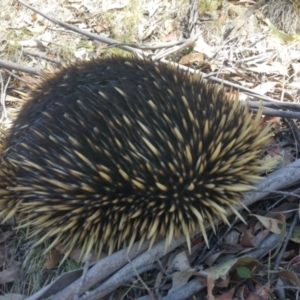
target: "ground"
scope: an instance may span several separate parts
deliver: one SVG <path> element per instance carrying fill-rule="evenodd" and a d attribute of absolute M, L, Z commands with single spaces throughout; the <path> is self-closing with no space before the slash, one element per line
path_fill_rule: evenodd
<path fill-rule="evenodd" d="M 9 0 L 1 4 L 0 51 L 0 75 L 2 112 L 1 119 L 2 144 L 5 148 L 5 134 L 21 104 L 21 94 L 28 91 L 25 83 L 32 82 L 40 70 L 50 70 L 75 59 L 89 59 L 93 57 L 116 55 L 131 55 L 132 51 L 138 55 L 178 63 L 182 67 L 188 67 L 202 72 L 216 82 L 220 80 L 224 85 L 241 91 L 240 100 L 249 100 L 249 105 L 254 111 L 263 100 L 265 109 L 262 124 L 270 123 L 276 135 L 266 154 L 266 164 L 277 165 L 272 169 L 286 171 L 288 165 L 299 156 L 298 122 L 300 109 L 300 24 L 299 1 L 274 0 L 266 1 L 176 0 L 138 0 L 102 1 L 98 0 L 66 1 L 40 0 L 25 2 Z M 68 285 L 75 277 L 80 281 L 66 290 L 64 296 L 60 295 L 55 299 L 70 299 L 91 287 L 98 298 L 108 295 L 115 299 L 135 299 L 141 297 L 152 299 L 164 296 L 168 299 L 183 299 L 187 295 L 192 299 L 280 299 L 299 299 L 299 251 L 300 233 L 297 213 L 299 200 L 297 183 L 290 188 L 281 188 L 281 192 L 275 192 L 249 208 L 254 215 L 243 213 L 248 225 L 236 221 L 230 229 L 220 223 L 215 236 L 209 228 L 208 233 L 212 248 L 207 250 L 201 237 L 194 239 L 191 253 L 178 241 L 174 241 L 173 250 L 165 254 L 164 247 L 159 245 L 153 250 L 143 253 L 135 259 L 135 252 L 128 257 L 126 251 L 106 257 L 97 265 L 104 272 L 89 273 L 88 266 L 93 261 L 93 257 L 83 263 L 83 269 L 78 271 L 81 265 L 75 252 L 59 266 L 63 256 L 60 248 L 45 257 L 41 254 L 46 245 L 34 249 L 25 232 L 13 232 L 14 224 L 7 222 L 0 227 L 0 261 L 1 265 L 0 280 L 2 299 L 21 299 L 38 291 L 51 282 L 58 280 L 48 287 L 49 293 L 59 293 L 59 287 Z M 25 6 L 26 3 L 44 14 L 91 34 L 99 34 L 98 39 L 83 34 L 49 20 Z M 91 279 L 101 275 L 102 284 L 91 284 Z M 255 249 L 265 249 L 259 255 Z"/>

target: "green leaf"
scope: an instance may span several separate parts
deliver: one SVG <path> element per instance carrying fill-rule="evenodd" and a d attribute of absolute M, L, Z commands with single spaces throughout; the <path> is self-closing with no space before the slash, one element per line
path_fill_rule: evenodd
<path fill-rule="evenodd" d="M 245 267 L 238 267 L 236 271 L 238 272 L 236 273 L 240 276 L 239 277 L 246 279 L 251 278 L 251 272 L 249 268 Z"/>

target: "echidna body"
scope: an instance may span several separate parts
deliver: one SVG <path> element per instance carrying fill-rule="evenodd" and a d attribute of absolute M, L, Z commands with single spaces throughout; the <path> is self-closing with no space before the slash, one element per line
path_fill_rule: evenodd
<path fill-rule="evenodd" d="M 155 241 L 158 237 L 166 237 L 166 247 L 174 237 L 184 232 L 189 245 L 191 235 L 199 225 L 206 240 L 204 225 L 205 219 L 211 223 L 219 217 L 228 223 L 225 208 L 229 208 L 241 218 L 234 205 L 241 204 L 239 199 L 243 192 L 251 189 L 251 184 L 257 181 L 262 170 L 260 154 L 270 139 L 268 128 L 261 132 L 259 125 L 260 113 L 254 120 L 246 107 L 242 107 L 237 100 L 228 99 L 224 90 L 202 80 L 197 76 L 178 69 L 133 58 L 123 58 L 118 57 L 76 63 L 62 68 L 54 74 L 43 74 L 39 83 L 35 85 L 13 124 L 3 156 L 1 201 L 1 216 L 9 217 L 15 215 L 19 216 L 21 227 L 29 228 L 31 235 L 38 236 L 41 242 L 48 238 L 53 240 L 50 248 L 60 243 L 68 249 L 81 248 L 84 256 L 93 249 L 99 253 L 103 246 L 108 247 L 110 252 L 132 243 L 138 239 Z"/>

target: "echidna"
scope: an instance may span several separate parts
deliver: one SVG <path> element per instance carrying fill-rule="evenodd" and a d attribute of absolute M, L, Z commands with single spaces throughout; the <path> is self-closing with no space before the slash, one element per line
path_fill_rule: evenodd
<path fill-rule="evenodd" d="M 225 208 L 230 208 L 241 220 L 242 218 L 233 205 L 240 204 L 240 195 L 251 188 L 251 184 L 257 181 L 262 170 L 260 154 L 270 139 L 269 129 L 260 130 L 260 112 L 254 120 L 251 113 L 237 101 L 227 96 L 225 90 L 203 80 L 198 76 L 179 69 L 135 58 L 116 57 L 75 63 L 62 68 L 54 74 L 44 74 L 38 84 L 33 87 L 27 100 L 20 110 L 7 139 L 7 148 L 2 157 L 0 215 L 8 218 L 14 215 L 19 217 L 20 227 L 29 228 L 30 236 L 39 236 L 39 242 L 49 239 L 53 240 L 50 248 L 61 242 L 69 251 L 76 247 L 81 248 L 83 257 L 93 249 L 99 253 L 104 245 L 111 252 L 124 246 L 131 246 L 136 239 L 151 240 L 151 246 L 158 237 L 166 237 L 166 247 L 174 236 L 184 233 L 188 244 L 196 226 L 200 226 L 204 237 L 207 242 L 204 224 L 205 219 L 212 224 L 219 217 L 228 223 Z"/>

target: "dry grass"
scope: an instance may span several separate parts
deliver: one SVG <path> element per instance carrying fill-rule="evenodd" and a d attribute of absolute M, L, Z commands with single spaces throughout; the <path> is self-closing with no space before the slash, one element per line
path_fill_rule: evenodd
<path fill-rule="evenodd" d="M 121 42 L 132 43 L 136 42 L 141 43 L 148 36 L 147 32 L 149 29 L 152 39 L 165 34 L 164 22 L 170 19 L 176 18 L 176 25 L 185 16 L 188 5 L 188 0 L 172 1 L 149 1 L 145 0 L 119 1 L 111 1 L 89 0 L 77 2 L 75 1 L 51 1 L 30 1 L 35 8 L 60 20 L 80 27 L 81 28 L 108 36 Z M 13 61 L 18 61 L 41 66 L 41 61 L 36 62 L 25 60 L 20 53 L 20 48 L 16 44 L 29 40 L 38 40 L 46 44 L 45 49 L 37 49 L 52 55 L 63 60 L 68 60 L 76 58 L 86 58 L 90 56 L 100 55 L 108 51 L 102 45 L 89 40 L 77 34 L 54 25 L 31 11 L 14 0 L 7 0 L 4 5 L 1 13 L 2 25 L 0 29 L 0 36 L 2 41 L 2 58 Z M 178 27 L 177 38 L 181 34 Z M 155 13 L 155 20 L 151 19 Z"/>
<path fill-rule="evenodd" d="M 298 0 L 291 1 L 283 0 L 272 0 L 264 7 L 263 11 L 264 13 L 278 29 L 282 30 L 289 34 L 299 34 L 300 30 L 300 9 L 296 9 L 299 5 Z M 294 2 L 294 6 L 293 3 L 291 3 Z"/>

